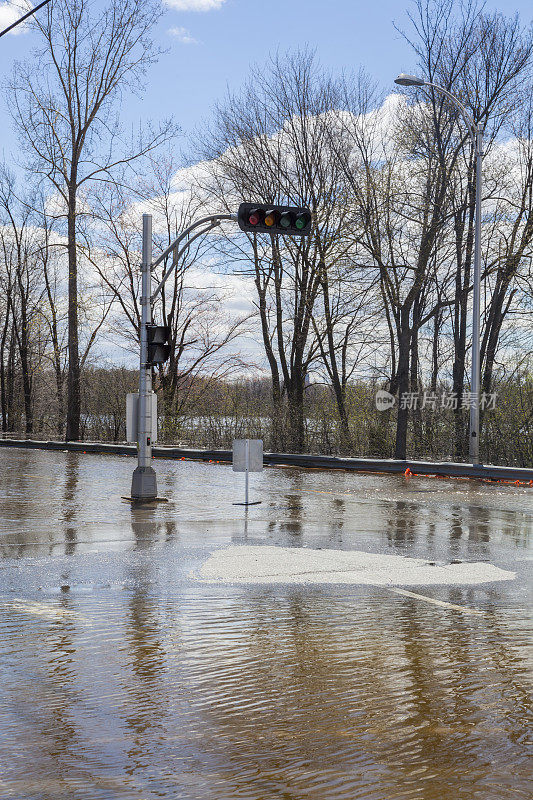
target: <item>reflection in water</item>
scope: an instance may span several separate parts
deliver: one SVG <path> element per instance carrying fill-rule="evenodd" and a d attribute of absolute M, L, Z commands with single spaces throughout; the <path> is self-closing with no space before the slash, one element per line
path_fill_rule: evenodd
<path fill-rule="evenodd" d="M 75 552 L 77 537 L 77 528 L 74 523 L 79 509 L 75 501 L 79 478 L 79 455 L 75 453 L 66 452 L 65 478 L 63 500 L 63 515 L 65 530 L 65 555 L 71 555 Z"/>
<path fill-rule="evenodd" d="M 141 774 L 153 762 L 164 733 L 168 702 L 164 693 L 161 678 L 166 668 L 166 657 L 161 641 L 158 599 L 153 597 L 153 582 L 150 577 L 152 570 L 147 561 L 135 566 L 130 573 L 132 588 L 129 598 L 125 629 L 125 643 L 121 646 L 126 656 L 126 668 L 121 678 L 124 696 L 127 700 L 125 711 L 125 720 L 128 731 L 127 738 L 125 771 L 129 775 Z"/>
<path fill-rule="evenodd" d="M 492 684 L 501 671 L 491 641 L 485 648 L 490 620 L 473 622 L 454 614 L 439 620 L 434 612 L 407 598 L 397 602 L 382 596 L 361 596 L 354 602 L 292 592 L 282 596 L 264 590 L 235 603 L 232 608 L 214 606 L 184 643 L 195 651 L 186 671 L 195 704 L 202 709 L 210 724 L 204 734 L 204 747 L 230 770 L 236 797 L 262 797 L 261 790 L 298 796 L 337 798 L 422 797 L 426 798 L 487 797 L 527 796 L 527 775 L 523 749 L 515 743 L 525 732 L 525 719 L 513 711 L 516 703 L 523 701 L 527 677 L 520 658 L 509 670 L 516 689 L 503 692 Z M 499 640 L 499 652 L 507 652 L 510 642 L 505 634 Z M 513 764 L 513 786 L 506 770 Z"/>
<path fill-rule="evenodd" d="M 414 494 L 413 483 L 379 484 L 376 477 L 266 470 L 262 506 L 235 510 L 227 470 L 216 489 L 205 487 L 206 465 L 181 465 L 190 481 L 169 482 L 184 487 L 167 505 L 138 509 L 109 498 L 108 483 L 129 476 L 131 462 L 110 459 L 105 481 L 91 490 L 89 461 L 53 454 L 62 476 L 35 504 L 31 490 L 51 473 L 46 458 L 31 454 L 37 463 L 21 462 L 21 475 L 10 485 L 0 473 L 0 490 L 9 501 L 0 509 L 3 555 L 0 568 L 0 796 L 6 800 L 134 800 L 160 798 L 192 800 L 501 800 L 530 797 L 531 664 L 528 658 L 531 624 L 526 570 L 533 514 L 513 509 L 505 494 L 446 492 L 441 482 L 431 495 Z M 518 580 L 478 586 L 420 587 L 421 594 L 483 612 L 470 616 L 371 586 L 202 586 L 189 577 L 212 549 L 233 541 L 301 546 L 370 549 L 451 560 L 484 558 L 517 571 Z M 194 493 L 202 497 L 206 511 L 190 508 Z"/>
<path fill-rule="evenodd" d="M 178 540 L 178 529 L 176 520 L 172 519 L 159 519 L 154 517 L 154 508 L 131 505 L 131 513 L 130 518 L 131 530 L 135 549 L 140 550 L 149 548 L 158 543 L 165 543 L 169 544 Z"/>
<path fill-rule="evenodd" d="M 420 508 L 418 504 L 411 503 L 403 501 L 398 501 L 390 506 L 390 516 L 387 536 L 389 543 L 394 545 L 397 549 L 407 549 L 415 543 L 420 514 Z"/>

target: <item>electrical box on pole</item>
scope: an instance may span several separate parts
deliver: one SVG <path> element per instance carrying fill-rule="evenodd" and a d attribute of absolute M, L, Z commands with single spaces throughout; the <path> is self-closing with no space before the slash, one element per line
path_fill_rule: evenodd
<path fill-rule="evenodd" d="M 139 393 L 127 393 L 126 414 L 126 441 L 131 442 L 138 442 L 139 438 L 138 425 L 138 407 Z M 155 443 L 157 439 L 157 396 L 155 392 L 151 392 L 147 397 L 148 414 L 151 421 L 150 437 L 151 443 Z"/>

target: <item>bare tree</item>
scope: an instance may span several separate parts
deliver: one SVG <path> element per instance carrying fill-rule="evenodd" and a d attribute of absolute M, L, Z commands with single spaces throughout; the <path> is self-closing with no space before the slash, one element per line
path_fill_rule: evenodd
<path fill-rule="evenodd" d="M 332 324 L 345 325 L 348 308 L 340 315 L 333 287 L 345 262 L 351 239 L 346 234 L 351 221 L 349 205 L 346 200 L 347 181 L 332 146 L 331 128 L 338 100 L 338 85 L 321 71 L 312 53 L 306 51 L 272 59 L 264 69 L 272 79 L 260 87 L 254 82 L 248 83 L 239 94 L 230 96 L 215 109 L 215 120 L 209 131 L 201 136 L 199 155 L 207 162 L 199 176 L 200 189 L 217 207 L 233 210 L 240 200 L 306 206 L 312 210 L 313 226 L 311 235 L 305 240 L 291 240 L 287 237 L 232 237 L 225 257 L 241 263 L 242 272 L 253 277 L 257 294 L 257 309 L 263 346 L 270 370 L 272 385 L 273 446 L 299 451 L 304 447 L 305 427 L 304 405 L 306 378 L 321 356 L 327 360 L 326 368 L 332 382 L 347 448 L 349 437 L 342 372 L 337 357 L 343 348 L 332 330 Z M 286 426 L 282 407 L 284 397 L 287 403 Z"/>
<path fill-rule="evenodd" d="M 418 68 L 428 80 L 441 85 L 460 98 L 476 123 L 484 130 L 485 162 L 503 134 L 512 134 L 510 122 L 524 102 L 524 87 L 530 83 L 533 43 L 531 32 L 522 29 L 518 17 L 506 18 L 500 13 L 486 14 L 477 0 L 416 0 L 410 19 L 412 32 L 404 35 L 416 55 Z M 455 246 L 455 276 L 451 319 L 454 345 L 453 389 L 457 402 L 455 417 L 455 454 L 458 459 L 464 456 L 467 448 L 466 421 L 461 407 L 465 389 L 468 342 L 468 300 L 471 289 L 474 230 L 475 170 L 470 139 L 460 120 L 461 133 L 450 140 L 444 151 L 441 144 L 443 123 L 457 119 L 457 111 L 432 91 L 428 98 L 433 126 L 430 143 L 447 163 L 454 159 L 459 168 L 453 171 L 447 170 L 447 179 L 453 186 L 451 216 Z M 495 350 L 499 330 L 495 302 L 487 322 L 493 333 L 484 332 L 483 356 Z M 486 172 L 484 202 L 497 198 L 502 187 L 502 175 L 493 178 Z M 485 280 L 491 269 L 488 249 L 491 226 L 484 222 Z M 515 269 L 509 264 L 501 272 L 504 298 L 508 287 L 504 274 Z M 521 215 L 519 211 L 517 218 L 518 229 Z"/>
<path fill-rule="evenodd" d="M 154 317 L 170 327 L 170 359 L 157 369 L 157 379 L 162 390 L 163 410 L 168 427 L 188 410 L 190 398 L 208 391 L 213 383 L 225 379 L 249 366 L 237 350 L 237 338 L 246 332 L 247 314 L 232 316 L 223 308 L 229 297 L 223 287 L 213 285 L 214 277 L 202 268 L 203 260 L 213 242 L 212 234 L 193 243 L 174 264 L 174 268 L 154 306 Z M 165 251 L 177 235 L 203 214 L 200 201 L 187 189 L 182 192 L 175 190 L 177 163 L 170 153 L 150 162 L 148 176 L 138 180 L 129 189 L 125 180 L 109 185 L 106 192 L 101 192 L 95 204 L 99 216 L 101 240 L 106 250 L 103 258 L 102 249 L 91 254 L 92 262 L 121 316 L 114 315 L 111 324 L 115 331 L 138 354 L 141 310 L 139 298 L 141 246 L 139 216 L 133 209 L 142 208 L 154 216 L 153 234 L 156 251 Z M 153 272 L 154 287 L 171 264 L 172 254 Z"/>
<path fill-rule="evenodd" d="M 173 129 L 169 122 L 156 131 L 149 129 L 134 142 L 125 142 L 113 110 L 126 88 L 138 88 L 142 74 L 158 54 L 149 37 L 161 13 L 160 5 L 152 0 L 113 0 L 103 9 L 91 0 L 58 0 L 33 19 L 32 24 L 42 43 L 32 64 L 16 64 L 10 90 L 11 110 L 23 144 L 29 154 L 28 169 L 56 193 L 57 216 L 65 222 L 68 259 L 68 348 L 69 360 L 66 439 L 78 439 L 80 432 L 80 381 L 78 268 L 79 264 L 78 235 L 83 216 L 91 212 L 85 203 L 90 184 L 108 180 L 117 166 L 130 164 L 169 138 Z"/>
<path fill-rule="evenodd" d="M 7 330 L 11 326 L 11 341 L 16 345 L 21 377 L 25 431 L 28 435 L 33 432 L 33 398 L 34 376 L 40 364 L 42 349 L 39 345 L 36 321 L 42 294 L 42 283 L 38 265 L 38 256 L 40 248 L 40 232 L 33 224 L 31 204 L 21 201 L 15 193 L 15 178 L 4 165 L 0 170 L 0 245 L 3 258 L 6 305 L 6 318 L 2 338 L 2 350 L 5 349 Z M 3 417 L 6 425 L 7 411 L 4 407 Z M 11 369 L 15 361 L 11 358 Z"/>

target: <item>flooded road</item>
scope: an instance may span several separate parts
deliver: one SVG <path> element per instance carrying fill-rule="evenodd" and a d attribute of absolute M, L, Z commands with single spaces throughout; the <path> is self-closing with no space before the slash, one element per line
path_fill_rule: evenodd
<path fill-rule="evenodd" d="M 120 498 L 130 490 L 132 458 L 9 449 L 0 450 L 0 797 L 4 800 L 150 800 L 176 797 L 185 800 L 415 800 L 499 800 L 532 797 L 532 629 L 533 489 L 471 482 L 273 468 L 250 478 L 251 499 L 263 502 L 247 510 L 231 503 L 244 499 L 243 477 L 224 465 L 156 460 L 160 494 L 170 502 L 136 510 Z M 486 562 L 516 574 L 513 579 L 472 585 L 398 587 L 331 584 L 318 585 L 201 583 L 197 573 L 215 550 L 240 545 L 342 550 L 425 559 L 435 563 Z"/>

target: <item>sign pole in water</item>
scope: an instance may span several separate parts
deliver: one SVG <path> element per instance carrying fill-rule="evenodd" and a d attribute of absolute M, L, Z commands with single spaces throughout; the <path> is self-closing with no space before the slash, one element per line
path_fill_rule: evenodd
<path fill-rule="evenodd" d="M 243 440 L 234 440 L 233 445 L 233 472 L 245 472 L 245 503 L 233 503 L 236 505 L 251 505 L 258 504 L 262 501 L 249 502 L 249 472 L 261 472 L 263 469 L 263 440 L 255 440 L 245 439 Z"/>

